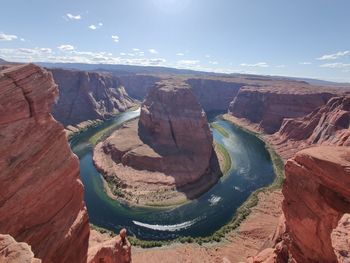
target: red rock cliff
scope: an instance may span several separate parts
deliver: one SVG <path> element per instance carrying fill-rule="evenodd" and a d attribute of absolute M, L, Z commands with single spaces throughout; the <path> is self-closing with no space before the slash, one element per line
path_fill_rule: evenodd
<path fill-rule="evenodd" d="M 345 257 L 347 263 L 349 260 L 349 247 L 344 248 L 344 238 L 347 238 L 346 230 L 348 219 L 343 215 L 350 212 L 350 147 L 337 147 L 323 146 L 306 149 L 300 152 L 286 163 L 286 180 L 283 189 L 283 193 L 285 198 L 283 202 L 283 210 L 285 215 L 287 232 L 289 236 L 289 249 L 293 257 L 299 262 L 315 262 L 323 263 L 338 262 L 336 258 Z"/>
<path fill-rule="evenodd" d="M 323 105 L 333 96 L 331 93 L 318 91 L 316 92 L 309 91 L 308 88 L 300 87 L 262 87 L 258 88 L 254 87 L 245 87 L 240 90 L 235 98 L 230 105 L 229 109 L 229 113 L 238 118 L 244 118 L 250 121 L 250 122 L 258 124 L 261 131 L 271 134 L 277 132 L 280 128 L 284 118 L 294 118 L 304 116 L 319 107 Z"/>
<path fill-rule="evenodd" d="M 343 146 L 350 146 L 350 95 L 331 98 L 327 103 L 327 104 L 315 110 L 305 117 L 294 119 L 285 119 L 278 134 L 283 138 L 300 141 L 305 139 L 308 144 L 326 144 Z"/>
<path fill-rule="evenodd" d="M 36 66 L 30 64 L 8 68 L 0 72 L 0 168 L 1 172 L 0 181 L 1 188 L 0 201 L 0 233 L 9 234 L 18 241 L 28 243 L 37 257 L 43 259 L 44 262 L 82 262 L 86 261 L 89 232 L 88 218 L 83 198 L 83 187 L 79 177 L 79 163 L 77 158 L 71 151 L 66 139 L 63 127 L 52 118 L 50 110 L 58 91 L 50 73 Z"/>
<path fill-rule="evenodd" d="M 60 95 L 58 100 L 53 109 L 53 116 L 64 125 L 75 125 L 81 122 L 88 120 L 102 119 L 110 117 L 115 114 L 122 112 L 134 105 L 134 101 L 130 98 L 121 84 L 118 78 L 106 73 L 102 73 L 81 71 L 58 69 L 51 69 L 54 79 L 58 86 Z"/>

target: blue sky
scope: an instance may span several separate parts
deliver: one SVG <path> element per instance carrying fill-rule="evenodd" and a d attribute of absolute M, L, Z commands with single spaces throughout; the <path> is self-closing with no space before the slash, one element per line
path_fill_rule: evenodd
<path fill-rule="evenodd" d="M 31 0 L 12 0 L 1 3 L 0 30 L 0 57 L 12 61 L 39 61 L 128 64 L 141 65 L 155 65 L 221 72 L 253 73 L 258 74 L 309 77 L 337 81 L 350 81 L 350 0 L 156 0 L 63 0 L 57 1 Z"/>

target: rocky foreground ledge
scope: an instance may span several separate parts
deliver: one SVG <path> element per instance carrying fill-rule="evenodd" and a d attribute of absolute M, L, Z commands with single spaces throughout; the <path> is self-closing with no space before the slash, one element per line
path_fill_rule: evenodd
<path fill-rule="evenodd" d="M 130 122 L 115 132 L 107 139 L 96 146 L 93 159 L 98 170 L 102 172 L 116 198 L 120 198 L 130 203 L 138 205 L 161 205 L 165 206 L 178 204 L 195 197 L 204 192 L 217 181 L 220 175 L 219 163 L 213 148 L 213 138 L 208 123 L 206 115 L 188 85 L 180 81 L 171 79 L 160 82 L 152 89 L 141 107 L 141 115 L 139 121 L 135 120 Z"/>

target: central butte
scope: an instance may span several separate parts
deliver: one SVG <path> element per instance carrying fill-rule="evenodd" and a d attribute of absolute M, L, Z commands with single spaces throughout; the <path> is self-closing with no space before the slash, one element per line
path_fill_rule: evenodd
<path fill-rule="evenodd" d="M 215 184 L 221 175 L 220 165 L 213 144 L 213 137 L 209 127 L 206 115 L 188 84 L 178 80 L 168 79 L 157 83 L 149 93 L 141 107 L 140 119 L 131 121 L 116 131 L 108 138 L 95 147 L 93 159 L 97 168 L 103 175 L 106 180 L 105 186 L 108 194 L 113 198 L 123 200 L 131 204 L 143 206 L 168 206 L 180 204 L 201 194 Z"/>

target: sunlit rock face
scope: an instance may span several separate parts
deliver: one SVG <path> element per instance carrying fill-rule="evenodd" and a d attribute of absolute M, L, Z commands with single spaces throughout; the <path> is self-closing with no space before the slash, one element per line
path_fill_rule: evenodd
<path fill-rule="evenodd" d="M 230 105 L 229 109 L 229 113 L 238 118 L 243 118 L 249 120 L 250 122 L 258 124 L 260 131 L 270 134 L 277 132 L 281 126 L 284 118 L 295 118 L 304 116 L 310 113 L 314 110 L 323 105 L 334 95 L 328 92 L 316 91 L 310 87 L 290 86 L 292 87 L 258 87 L 260 88 L 251 87 L 241 88 L 237 95 Z"/>
<path fill-rule="evenodd" d="M 336 262 L 341 256 L 348 255 L 349 251 L 349 247 L 344 251 L 340 251 L 344 245 L 346 223 L 348 219 L 344 218 L 344 214 L 348 214 L 350 210 L 350 147 L 340 147 L 323 146 L 306 149 L 300 152 L 286 163 L 286 179 L 283 189 L 284 198 L 283 205 L 283 210 L 286 220 L 286 230 L 289 237 L 287 240 L 290 252 L 297 262 Z"/>
<path fill-rule="evenodd" d="M 83 187 L 79 177 L 79 163 L 77 158 L 70 150 L 62 125 L 55 121 L 50 113 L 52 105 L 58 93 L 58 89 L 53 80 L 51 73 L 34 65 L 31 64 L 11 67 L 0 71 L 0 179 L 1 190 L 0 197 L 0 233 L 9 234 L 19 242 L 25 242 L 30 246 L 36 257 L 41 259 L 45 262 L 85 262 L 87 257 L 89 230 L 87 211 L 83 199 Z"/>
<path fill-rule="evenodd" d="M 350 146 L 350 95 L 331 98 L 326 105 L 316 109 L 307 116 L 295 119 L 286 119 L 283 123 L 279 133 L 281 137 L 297 141 L 304 140 L 309 144 L 323 144 L 345 146 Z"/>
<path fill-rule="evenodd" d="M 58 87 L 60 95 L 56 103 L 53 108 L 53 116 L 65 126 L 70 125 L 76 125 L 87 120 L 103 119 L 108 118 L 118 113 L 123 112 L 134 105 L 134 101 L 126 92 L 119 79 L 111 74 L 63 69 L 51 69 L 54 79 Z"/>

